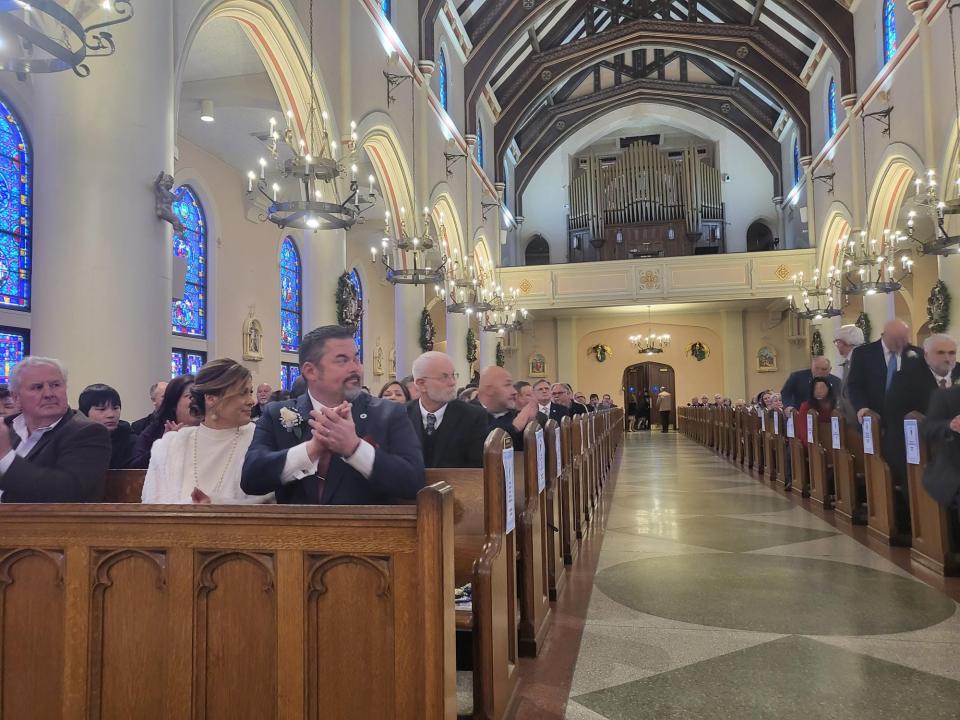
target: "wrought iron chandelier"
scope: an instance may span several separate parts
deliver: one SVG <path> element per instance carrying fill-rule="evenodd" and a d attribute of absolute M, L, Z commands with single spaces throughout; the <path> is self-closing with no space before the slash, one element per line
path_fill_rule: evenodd
<path fill-rule="evenodd" d="M 0 0 L 0 28 L 16 37 L 15 42 L 5 42 L 0 50 L 0 70 L 22 73 L 51 73 L 71 70 L 79 77 L 89 77 L 90 70 L 86 63 L 87 59 L 114 55 L 116 48 L 112 33 L 106 29 L 131 20 L 134 14 L 132 0 L 81 0 L 68 9 L 54 0 Z M 88 25 L 83 24 L 90 19 L 98 21 Z"/>
<path fill-rule="evenodd" d="M 448 260 L 447 281 L 446 287 L 440 287 L 440 294 L 446 305 L 447 313 L 464 314 L 469 315 L 485 313 L 494 309 L 490 301 L 492 293 L 483 287 L 472 259 L 468 259 L 464 262 L 460 259 L 458 250 L 454 249 L 453 256 Z"/>
<path fill-rule="evenodd" d="M 906 237 L 899 233 L 892 233 L 886 229 L 882 243 L 874 239 L 867 239 L 867 231 L 861 231 L 859 241 L 849 238 L 842 244 L 843 280 L 843 292 L 849 295 L 874 295 L 880 293 L 892 293 L 901 289 L 903 281 L 911 274 L 914 261 L 906 254 L 902 254 L 905 249 Z"/>
<path fill-rule="evenodd" d="M 422 235 L 411 237 L 407 231 L 406 214 L 405 208 L 400 207 L 399 234 L 395 239 L 391 237 L 391 215 L 389 211 L 385 212 L 383 237 L 380 250 L 371 246 L 371 262 L 375 264 L 379 260 L 386 268 L 386 279 L 392 284 L 440 286 L 444 284 L 444 274 L 447 258 L 443 244 L 436 239 L 443 233 L 433 231 L 433 221 L 428 208 L 423 208 L 422 219 Z"/>
<path fill-rule="evenodd" d="M 367 192 L 362 194 L 357 176 L 358 170 L 355 160 L 357 137 L 355 121 L 350 124 L 351 133 L 341 155 L 336 142 L 330 139 L 327 126 L 328 114 L 320 109 L 317 94 L 313 29 L 314 1 L 309 2 L 310 63 L 310 101 L 305 136 L 298 139 L 294 130 L 292 109 L 286 112 L 286 126 L 282 133 L 278 130 L 276 118 L 271 118 L 269 131 L 259 135 L 272 159 L 272 163 L 262 156 L 259 160 L 259 174 L 251 170 L 248 174 L 248 193 L 258 192 L 270 203 L 263 218 L 280 227 L 314 231 L 348 229 L 361 220 L 363 213 L 375 204 L 377 198 L 372 174 L 368 179 Z M 350 164 L 350 177 L 345 199 L 341 199 L 339 179 L 346 174 L 346 161 Z"/>
<path fill-rule="evenodd" d="M 800 293 L 800 303 L 798 304 L 794 294 L 788 295 L 791 310 L 801 319 L 817 321 L 827 318 L 840 316 L 842 312 L 843 295 L 841 281 L 841 272 L 831 265 L 825 278 L 822 278 L 819 269 L 815 270 L 812 279 L 805 283 L 804 272 L 796 273 L 792 279 L 795 286 Z"/>
<path fill-rule="evenodd" d="M 658 334 L 652 328 L 651 319 L 651 310 L 648 305 L 648 326 L 651 326 L 650 331 L 648 335 L 635 335 L 628 338 L 631 343 L 635 346 L 640 354 L 650 355 L 663 353 L 670 343 L 672 337 L 668 334 Z"/>
<path fill-rule="evenodd" d="M 960 199 L 954 199 L 948 203 L 940 197 L 935 171 L 931 169 L 926 172 L 926 180 L 917 177 L 914 182 L 916 192 L 912 202 L 915 209 L 908 210 L 905 236 L 907 241 L 905 249 L 919 255 L 935 255 L 946 256 L 960 251 L 960 235 L 950 236 L 945 227 L 945 215 L 960 213 Z M 929 221 L 932 227 L 932 233 L 924 227 L 918 235 L 917 223 Z M 960 190 L 960 180 L 957 180 L 958 188 Z"/>
<path fill-rule="evenodd" d="M 519 330 L 528 316 L 528 311 L 518 306 L 519 291 L 511 287 L 506 294 L 499 284 L 494 290 L 493 295 L 490 300 L 491 310 L 484 313 L 481 319 L 481 329 L 486 332 L 494 332 L 499 336 L 503 336 L 511 330 Z"/>

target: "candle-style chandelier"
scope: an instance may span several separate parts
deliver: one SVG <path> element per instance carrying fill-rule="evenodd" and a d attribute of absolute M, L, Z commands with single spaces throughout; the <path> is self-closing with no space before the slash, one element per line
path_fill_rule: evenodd
<path fill-rule="evenodd" d="M 248 195 L 257 192 L 270 203 L 263 218 L 280 227 L 314 231 L 348 229 L 361 220 L 363 213 L 376 202 L 373 175 L 368 178 L 367 193 L 361 194 L 355 157 L 357 141 L 356 122 L 350 124 L 350 136 L 341 152 L 336 142 L 330 139 L 327 126 L 329 118 L 327 112 L 320 110 L 317 94 L 313 29 L 314 1 L 309 2 L 310 61 L 310 103 L 304 137 L 296 138 L 293 109 L 286 112 L 286 128 L 279 132 L 276 118 L 270 118 L 270 131 L 257 135 L 263 142 L 273 162 L 262 156 L 259 160 L 259 172 L 248 171 Z M 346 161 L 350 164 L 350 177 L 345 199 L 341 199 L 339 180 L 346 173 Z"/>
<path fill-rule="evenodd" d="M 391 284 L 420 285 L 442 285 L 444 281 L 444 271 L 447 261 L 446 253 L 442 245 L 435 237 L 440 234 L 432 231 L 433 221 L 428 208 L 423 208 L 422 219 L 422 235 L 411 237 L 407 230 L 405 207 L 400 207 L 399 234 L 397 238 L 391 238 L 391 215 L 388 210 L 385 214 L 384 231 L 380 249 L 371 246 L 371 262 L 375 263 L 379 260 L 386 268 L 386 278 Z"/>
<path fill-rule="evenodd" d="M 804 273 L 800 272 L 792 276 L 793 283 L 800 296 L 799 303 L 793 293 L 788 296 L 790 308 L 800 319 L 817 321 L 828 318 L 842 315 L 843 295 L 840 270 L 831 265 L 825 277 L 822 277 L 819 268 L 815 270 L 810 280 L 805 280 Z"/>
<path fill-rule="evenodd" d="M 651 316 L 651 310 L 648 305 L 648 320 L 649 334 L 645 335 L 640 334 L 628 337 L 629 341 L 635 346 L 640 354 L 650 355 L 663 353 L 670 343 L 672 337 L 668 334 L 658 334 L 652 329 Z"/>
<path fill-rule="evenodd" d="M 935 171 L 931 169 L 927 171 L 925 180 L 919 177 L 914 180 L 915 194 L 913 201 L 914 209 L 910 209 L 907 215 L 906 232 L 901 234 L 906 236 L 905 246 L 908 251 L 921 255 L 936 255 L 945 256 L 960 252 L 960 235 L 950 236 L 945 227 L 945 215 L 960 213 L 960 203 L 955 199 L 949 204 L 940 197 Z M 918 229 L 917 222 L 925 224 L 929 222 L 932 227 L 932 233 L 928 228 Z M 960 191 L 960 178 L 956 182 Z"/>
<path fill-rule="evenodd" d="M 866 231 L 861 231 L 858 239 L 848 237 L 842 244 L 843 283 L 842 290 L 847 295 L 874 295 L 880 293 L 892 293 L 901 289 L 903 281 L 911 274 L 914 262 L 906 252 L 907 237 L 900 233 L 895 233 L 885 230 L 883 240 L 868 239 Z"/>
<path fill-rule="evenodd" d="M 450 313 L 471 315 L 475 314 L 479 315 L 493 310 L 493 306 L 490 301 L 494 293 L 484 288 L 474 263 L 473 259 L 461 260 L 458 249 L 454 249 L 452 257 L 447 260 L 446 287 L 439 287 L 439 293 L 446 305 L 446 311 Z"/>
<path fill-rule="evenodd" d="M 116 45 L 109 28 L 129 21 L 134 15 L 132 0 L 82 0 L 68 4 L 51 0 L 0 0 L 0 25 L 9 40 L 0 45 L 0 70 L 21 73 L 50 73 L 71 70 L 79 77 L 87 77 L 91 73 L 85 61 L 90 58 L 111 56 L 115 53 Z M 85 26 L 89 20 L 96 21 Z"/>
<path fill-rule="evenodd" d="M 499 284 L 494 290 L 490 301 L 491 309 L 483 314 L 481 318 L 481 328 L 486 332 L 494 332 L 499 336 L 503 336 L 511 330 L 519 330 L 528 316 L 528 311 L 518 305 L 520 292 L 512 287 L 505 293 Z"/>

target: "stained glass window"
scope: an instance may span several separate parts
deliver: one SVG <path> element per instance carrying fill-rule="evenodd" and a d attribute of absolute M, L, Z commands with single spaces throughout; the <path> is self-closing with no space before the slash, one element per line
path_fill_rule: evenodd
<path fill-rule="evenodd" d="M 199 351 L 194 351 L 177 348 L 173 348 L 171 354 L 171 378 L 186 374 L 191 374 L 195 375 L 206 362 L 207 356 L 205 352 Z"/>
<path fill-rule="evenodd" d="M 31 196 L 32 170 L 30 150 L 17 119 L 4 103 L 0 100 L 0 264 L 0 306 L 20 310 L 29 310 L 31 298 L 31 265 L 32 231 Z"/>
<path fill-rule="evenodd" d="M 793 167 L 794 181 L 795 185 L 799 183 L 801 177 L 800 154 L 798 138 L 795 137 L 793 147 Z"/>
<path fill-rule="evenodd" d="M 836 91 L 836 84 L 835 79 L 831 79 L 828 88 L 827 98 L 828 128 L 828 136 L 831 137 L 837 132 L 838 126 L 837 104 Z"/>
<path fill-rule="evenodd" d="M 288 237 L 281 244 L 279 261 L 281 285 L 281 350 L 288 352 L 298 352 L 300 345 L 300 340 L 302 333 L 302 266 L 298 250 L 293 240 Z"/>
<path fill-rule="evenodd" d="M 391 0 L 380 0 L 380 6 L 382 14 L 389 20 L 391 17 Z"/>
<path fill-rule="evenodd" d="M 477 161 L 482 169 L 484 166 L 484 153 L 483 130 L 482 124 L 478 119 L 476 141 L 477 145 Z"/>
<path fill-rule="evenodd" d="M 897 49 L 897 33 L 896 28 L 895 5 L 894 0 L 883 0 L 882 13 L 883 41 L 883 59 L 885 64 L 891 60 L 895 54 Z"/>
<path fill-rule="evenodd" d="M 448 75 L 447 64 L 444 49 L 441 48 L 438 63 L 439 100 L 444 111 L 448 111 Z"/>
<path fill-rule="evenodd" d="M 291 392 L 294 384 L 299 377 L 301 373 L 299 364 L 294 363 L 281 362 L 281 376 L 280 381 L 281 389 L 287 392 Z"/>
<path fill-rule="evenodd" d="M 13 367 L 29 353 L 29 330 L 9 327 L 0 327 L 0 383 L 8 384 Z"/>
<path fill-rule="evenodd" d="M 175 192 L 176 198 L 173 205 L 174 212 L 179 216 L 184 226 L 184 231 L 174 235 L 173 248 L 175 258 L 181 258 L 186 264 L 186 276 L 181 298 L 173 300 L 171 314 L 172 330 L 173 334 L 206 339 L 206 267 L 207 229 L 203 210 L 193 190 L 187 184 L 177 188 Z"/>
<path fill-rule="evenodd" d="M 353 269 L 349 276 L 350 283 L 356 288 L 359 307 L 362 309 L 364 305 L 363 292 L 362 286 L 359 275 L 356 269 Z M 357 325 L 356 332 L 354 337 L 357 351 L 357 358 L 361 363 L 363 360 L 363 321 L 361 313 L 361 318 Z"/>

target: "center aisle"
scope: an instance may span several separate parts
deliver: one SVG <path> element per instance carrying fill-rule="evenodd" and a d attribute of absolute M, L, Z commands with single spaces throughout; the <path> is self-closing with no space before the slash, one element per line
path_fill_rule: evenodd
<path fill-rule="evenodd" d="M 565 715 L 569 720 L 698 718 L 859 719 L 960 718 L 960 621 L 954 601 L 682 435 L 654 433 L 627 434 L 606 524 L 602 542 Z M 580 622 L 569 623 L 569 633 L 578 633 Z"/>

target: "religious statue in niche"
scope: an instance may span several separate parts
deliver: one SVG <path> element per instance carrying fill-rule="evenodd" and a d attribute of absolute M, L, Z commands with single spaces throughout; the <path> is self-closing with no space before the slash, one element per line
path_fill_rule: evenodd
<path fill-rule="evenodd" d="M 251 305 L 248 316 L 243 325 L 243 351 L 242 356 L 244 360 L 253 361 L 261 361 L 263 358 L 263 331 L 261 322 L 255 316 L 255 308 Z"/>
<path fill-rule="evenodd" d="M 182 221 L 173 209 L 173 205 L 177 198 L 173 191 L 174 177 L 162 171 L 154 181 L 155 201 L 155 209 L 157 217 L 171 224 L 175 233 L 180 235 L 185 230 Z"/>
<path fill-rule="evenodd" d="M 383 349 L 380 345 L 380 340 L 378 337 L 377 342 L 377 346 L 374 355 L 374 361 L 373 374 L 377 377 L 383 376 L 384 372 L 384 353 Z"/>
<path fill-rule="evenodd" d="M 775 350 L 769 346 L 763 346 L 758 350 L 757 357 L 757 372 L 777 372 L 777 355 Z"/>
<path fill-rule="evenodd" d="M 396 377 L 397 373 L 397 361 L 396 348 L 395 346 L 390 349 L 388 356 L 388 359 L 390 363 L 391 370 L 390 371 L 390 377 Z"/>
<path fill-rule="evenodd" d="M 546 377 L 546 368 L 545 359 L 543 355 L 539 353 L 535 353 L 529 357 L 529 377 Z"/>

